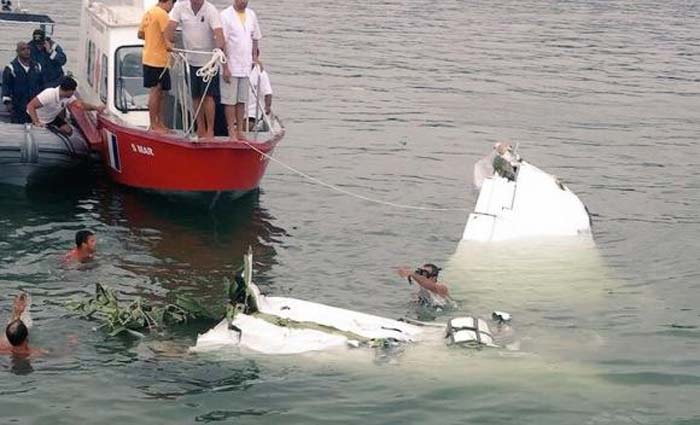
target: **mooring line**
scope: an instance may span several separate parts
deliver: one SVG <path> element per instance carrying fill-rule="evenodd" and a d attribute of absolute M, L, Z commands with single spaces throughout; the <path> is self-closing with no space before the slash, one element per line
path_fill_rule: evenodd
<path fill-rule="evenodd" d="M 340 193 L 366 201 L 398 208 L 407 209 L 429 211 L 470 211 L 466 208 L 436 208 L 401 204 L 368 197 L 360 194 L 355 193 L 332 184 L 323 181 L 317 178 L 296 169 L 258 149 L 246 140 L 240 140 L 254 150 L 268 159 L 273 161 L 296 174 L 305 178 L 315 183 Z"/>

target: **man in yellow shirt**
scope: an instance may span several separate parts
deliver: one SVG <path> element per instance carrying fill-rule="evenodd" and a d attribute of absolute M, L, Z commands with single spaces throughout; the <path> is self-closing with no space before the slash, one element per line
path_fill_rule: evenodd
<path fill-rule="evenodd" d="M 138 33 L 138 37 L 144 40 L 144 45 L 142 58 L 143 68 L 144 87 L 149 88 L 149 98 L 148 102 L 150 123 L 151 130 L 167 133 L 168 129 L 164 124 L 161 116 L 163 92 L 171 89 L 171 82 L 168 68 L 169 58 L 169 51 L 172 47 L 171 42 L 165 37 L 164 33 L 168 25 L 169 19 L 168 12 L 173 8 L 173 0 L 159 0 L 158 4 L 150 9 L 144 15 Z"/>

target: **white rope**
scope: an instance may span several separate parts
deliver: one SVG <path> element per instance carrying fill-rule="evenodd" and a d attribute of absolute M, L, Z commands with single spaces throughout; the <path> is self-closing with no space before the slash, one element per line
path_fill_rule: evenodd
<path fill-rule="evenodd" d="M 172 51 L 181 54 L 185 53 L 196 54 L 211 54 L 210 60 L 196 71 L 196 76 L 201 78 L 206 84 L 204 92 L 194 113 L 192 123 L 187 129 L 187 134 L 190 134 L 194 129 L 195 124 L 204 102 L 208 91 L 212 81 L 218 74 L 220 65 L 226 64 L 226 58 L 225 54 L 221 49 L 215 48 L 211 52 L 182 49 L 172 49 Z M 189 66 L 189 65 L 185 58 L 185 66 Z"/>
<path fill-rule="evenodd" d="M 375 203 L 389 206 L 397 208 L 428 211 L 470 211 L 465 208 L 437 208 L 417 206 L 395 203 L 372 198 L 352 192 L 321 180 L 296 169 L 277 159 L 261 151 L 247 141 L 245 140 L 240 140 L 252 149 L 262 155 L 266 158 L 275 162 L 294 173 L 322 186 L 326 187 L 330 189 L 356 198 Z"/>
<path fill-rule="evenodd" d="M 201 78 L 206 83 L 212 80 L 219 72 L 219 65 L 225 64 L 227 62 L 225 54 L 220 48 L 216 48 L 211 51 L 212 52 L 193 50 L 173 48 L 172 52 L 195 54 L 211 55 L 210 60 L 197 71 L 196 75 Z"/>

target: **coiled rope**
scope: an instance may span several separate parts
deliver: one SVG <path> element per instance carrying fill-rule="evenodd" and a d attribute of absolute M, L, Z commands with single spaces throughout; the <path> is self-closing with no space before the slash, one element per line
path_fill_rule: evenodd
<path fill-rule="evenodd" d="M 211 51 L 212 52 L 182 49 L 172 49 L 172 52 L 180 53 L 201 54 L 211 54 L 211 57 L 208 62 L 196 71 L 196 76 L 200 77 L 206 84 L 204 92 L 194 113 L 192 122 L 187 131 L 188 134 L 192 132 L 204 101 L 212 81 L 218 74 L 220 65 L 224 64 L 227 62 L 225 54 L 221 49 L 216 48 Z M 189 66 L 188 62 L 185 57 L 185 66 Z"/>
<path fill-rule="evenodd" d="M 245 140 L 239 140 L 248 146 L 252 149 L 266 158 L 278 164 L 292 172 L 308 180 L 337 192 L 359 199 L 378 204 L 389 206 L 396 208 L 427 211 L 471 211 L 466 208 L 441 208 L 417 206 L 396 203 L 368 197 L 342 188 L 332 184 L 323 181 L 319 179 L 294 168 L 280 160 L 271 156 L 255 147 L 249 142 Z"/>

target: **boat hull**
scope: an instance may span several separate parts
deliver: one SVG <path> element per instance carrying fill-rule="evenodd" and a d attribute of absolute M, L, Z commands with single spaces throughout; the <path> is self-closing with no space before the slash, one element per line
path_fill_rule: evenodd
<path fill-rule="evenodd" d="M 109 175 L 114 182 L 131 187 L 171 193 L 206 192 L 230 192 L 241 195 L 258 188 L 269 161 L 268 157 L 284 134 L 284 129 L 262 142 L 230 142 L 224 139 L 214 139 L 204 142 L 192 141 L 178 135 L 164 135 L 118 124 L 100 116 L 98 124 L 102 139 L 102 158 Z"/>

